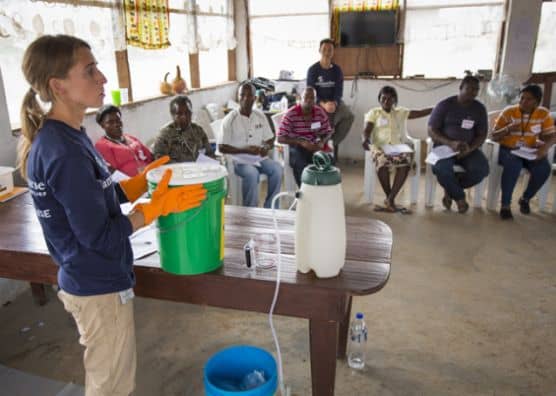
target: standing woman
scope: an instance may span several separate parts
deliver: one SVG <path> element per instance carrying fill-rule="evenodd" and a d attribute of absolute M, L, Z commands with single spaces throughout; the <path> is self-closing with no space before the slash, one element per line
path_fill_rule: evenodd
<path fill-rule="evenodd" d="M 35 40 L 26 50 L 22 65 L 23 74 L 31 87 L 24 97 L 21 110 L 22 136 L 18 150 L 18 161 L 23 177 L 27 179 L 34 204 L 50 254 L 58 266 L 59 297 L 65 308 L 75 319 L 80 336 L 80 343 L 85 346 L 86 396 L 110 396 L 129 395 L 135 387 L 136 353 L 132 297 L 135 280 L 132 268 L 133 260 L 129 237 L 134 231 L 160 216 L 198 206 L 206 194 L 202 187 L 167 189 L 171 173 L 167 171 L 149 203 L 137 204 L 127 217 L 121 213 L 119 202 L 135 200 L 147 190 L 146 172 L 168 160 L 162 159 L 147 166 L 141 173 L 119 185 L 112 182 L 109 171 L 81 125 L 87 108 L 102 106 L 106 78 L 97 68 L 97 63 L 87 43 L 75 37 L 63 35 L 45 35 Z M 42 101 L 51 104 L 48 112 L 44 113 L 37 100 L 37 94 Z"/>
<path fill-rule="evenodd" d="M 371 150 L 372 159 L 375 163 L 379 181 L 386 195 L 383 207 L 376 207 L 379 211 L 410 213 L 407 209 L 396 206 L 395 199 L 408 176 L 413 158 L 412 153 L 402 153 L 395 155 L 386 155 L 381 147 L 386 144 L 396 144 L 405 143 L 406 137 L 406 120 L 423 117 L 431 114 L 432 108 L 420 110 L 410 110 L 406 108 L 397 106 L 398 98 L 395 88 L 388 86 L 383 86 L 379 92 L 378 99 L 380 106 L 372 109 L 365 115 L 365 127 L 362 145 L 365 151 Z M 396 169 L 392 185 L 390 181 L 390 168 Z"/>

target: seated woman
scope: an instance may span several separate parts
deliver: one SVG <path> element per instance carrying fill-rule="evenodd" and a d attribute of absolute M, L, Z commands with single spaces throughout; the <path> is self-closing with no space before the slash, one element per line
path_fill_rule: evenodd
<path fill-rule="evenodd" d="M 518 202 L 521 214 L 530 214 L 529 201 L 543 185 L 549 176 L 551 168 L 547 155 L 549 149 L 556 141 L 556 136 L 554 122 L 551 117 L 548 110 L 540 105 L 542 98 L 542 91 L 540 87 L 535 85 L 527 85 L 520 92 L 519 104 L 506 107 L 496 120 L 491 136 L 492 140 L 500 143 L 498 162 L 503 168 L 501 182 L 502 191 L 500 217 L 505 220 L 514 218 L 511 211 L 511 199 L 518 177 L 523 167 L 530 172 L 529 183 Z M 510 152 L 520 147 L 537 148 L 534 159 L 526 159 L 515 155 Z"/>
<path fill-rule="evenodd" d="M 207 136 L 202 127 L 196 124 L 191 122 L 192 116 L 192 105 L 190 99 L 184 95 L 178 95 L 170 103 L 169 108 L 173 121 L 163 126 L 155 140 L 153 148 L 153 153 L 156 159 L 166 155 L 170 157 L 171 162 L 189 162 L 196 161 L 200 152 L 204 151 L 204 155 L 213 156 L 214 152 L 210 144 Z"/>
<path fill-rule="evenodd" d="M 131 177 L 136 175 L 142 171 L 144 167 L 153 161 L 153 156 L 147 147 L 136 138 L 128 134 L 123 134 L 123 126 L 120 109 L 113 105 L 105 105 L 99 109 L 96 115 L 96 122 L 102 127 L 105 132 L 104 136 L 96 142 L 95 147 L 106 161 L 111 169 L 111 171 L 117 170 Z"/>
<path fill-rule="evenodd" d="M 398 98 L 396 90 L 390 86 L 383 86 L 379 92 L 378 99 L 381 106 L 370 110 L 365 116 L 366 125 L 364 132 L 363 148 L 370 151 L 376 167 L 379 181 L 386 195 L 383 207 L 376 206 L 375 210 L 390 212 L 410 213 L 408 209 L 395 206 L 395 199 L 408 176 L 411 166 L 413 157 L 412 153 L 401 153 L 390 155 L 385 154 L 382 148 L 385 144 L 398 144 L 405 143 L 406 137 L 405 125 L 407 120 L 426 116 L 431 113 L 432 107 L 421 110 L 411 110 L 401 107 L 397 107 Z M 390 168 L 397 168 L 392 185 L 390 181 Z"/>

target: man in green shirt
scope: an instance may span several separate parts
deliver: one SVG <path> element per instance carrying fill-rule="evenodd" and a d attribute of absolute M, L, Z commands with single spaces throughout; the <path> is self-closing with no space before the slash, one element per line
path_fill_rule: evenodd
<path fill-rule="evenodd" d="M 169 156 L 171 162 L 192 162 L 197 160 L 199 153 L 204 151 L 204 155 L 213 156 L 214 154 L 206 134 L 200 126 L 191 122 L 192 114 L 192 104 L 188 97 L 184 95 L 179 95 L 170 102 L 170 111 L 173 121 L 163 126 L 155 140 L 153 150 L 153 154 L 155 158 L 159 158 L 165 155 Z"/>

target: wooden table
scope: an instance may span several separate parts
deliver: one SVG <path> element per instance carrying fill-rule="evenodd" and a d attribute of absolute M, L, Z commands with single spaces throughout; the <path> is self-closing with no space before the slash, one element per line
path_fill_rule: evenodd
<path fill-rule="evenodd" d="M 281 287 L 275 314 L 309 319 L 312 390 L 314 396 L 334 395 L 336 359 L 345 357 L 352 296 L 368 295 L 379 291 L 387 282 L 390 271 L 392 236 L 390 228 L 382 222 L 366 218 L 347 217 L 347 254 L 345 266 L 338 277 L 331 279 L 317 279 L 313 273 L 305 274 L 297 273 L 295 266 L 293 233 L 282 235 L 283 266 Z M 138 296 L 219 307 L 267 313 L 271 303 L 275 286 L 275 270 L 248 270 L 244 264 L 243 246 L 249 238 L 257 233 L 270 232 L 273 226 L 271 212 L 266 209 L 225 206 L 225 251 L 224 266 L 217 271 L 195 276 L 178 276 L 166 273 L 159 269 L 135 265 L 137 283 L 134 291 Z M 36 284 L 56 284 L 57 268 L 48 254 L 39 223 L 34 212 L 30 195 L 27 193 L 4 204 L 0 204 L 0 277 L 29 281 Z M 279 211 L 279 223 L 281 227 L 293 230 L 294 216 L 293 212 Z"/>

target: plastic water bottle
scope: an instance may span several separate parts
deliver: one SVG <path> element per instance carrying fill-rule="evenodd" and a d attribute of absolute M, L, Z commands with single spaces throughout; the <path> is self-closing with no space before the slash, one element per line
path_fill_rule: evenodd
<path fill-rule="evenodd" d="M 348 366 L 354 369 L 363 369 L 365 365 L 367 336 L 367 328 L 363 319 L 364 317 L 363 313 L 358 312 L 350 327 L 348 350 Z"/>
<path fill-rule="evenodd" d="M 287 111 L 288 109 L 288 99 L 285 94 L 280 101 L 281 106 L 280 106 L 282 111 Z"/>

